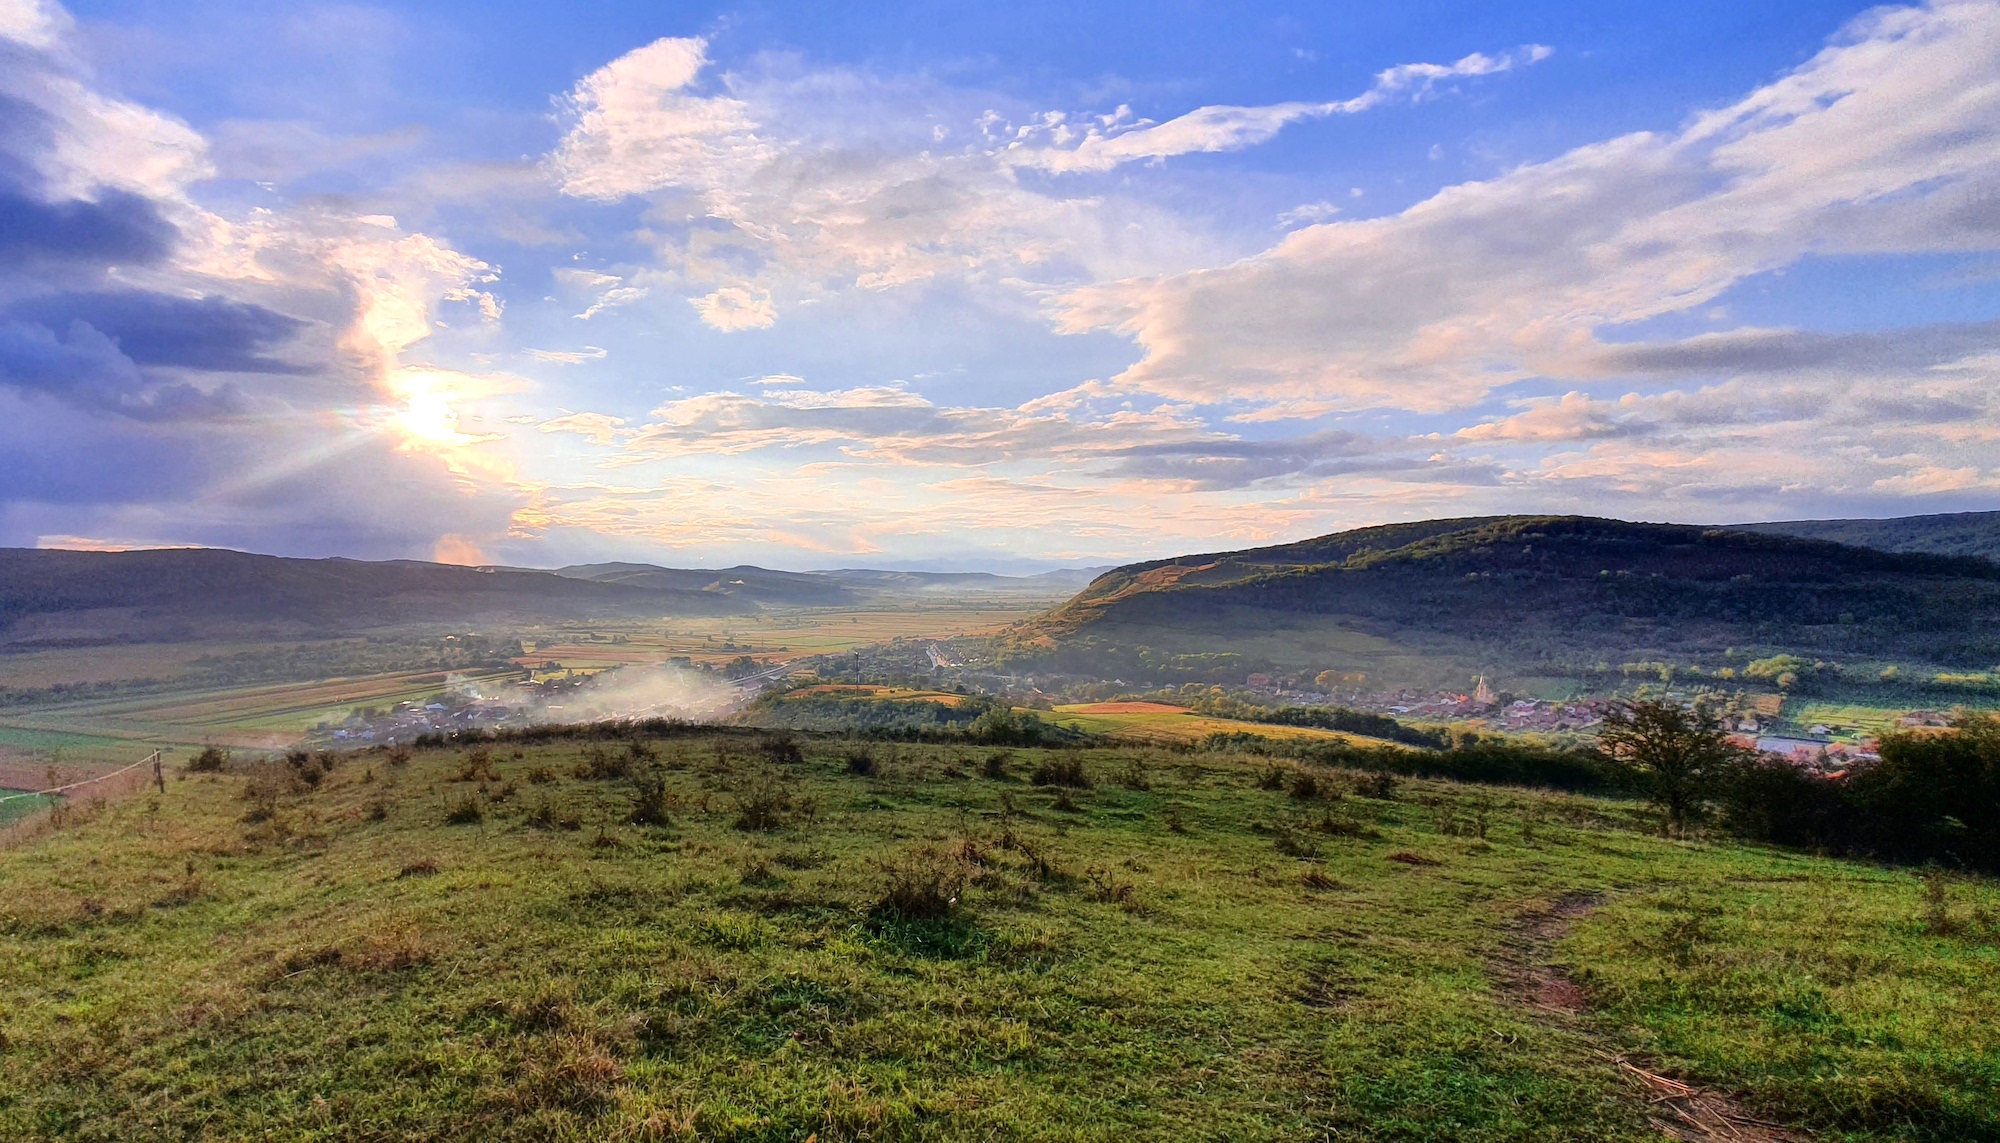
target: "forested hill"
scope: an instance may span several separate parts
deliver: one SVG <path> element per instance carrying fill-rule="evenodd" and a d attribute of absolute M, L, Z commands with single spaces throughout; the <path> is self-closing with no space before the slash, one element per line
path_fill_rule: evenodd
<path fill-rule="evenodd" d="M 1819 655 L 1872 656 L 1983 669 L 2000 659 L 2000 564 L 1974 558 L 1896 554 L 1780 535 L 1580 517 L 1506 517 L 1439 521 L 1356 530 L 1289 545 L 1131 565 L 1102 575 L 1078 596 L 1013 633 L 1022 646 L 1131 645 L 1224 652 L 1262 643 L 1273 666 L 1288 665 L 1265 637 L 1273 632 L 1337 628 L 1463 663 L 1555 667 L 1660 655 L 1695 657 L 1733 647 L 1766 647 Z M 1296 666 L 1317 665 L 1333 653 L 1314 654 L 1306 637 Z"/>
<path fill-rule="evenodd" d="M 2000 560 L 2000 511 L 1940 514 L 1884 519 L 1809 520 L 1732 525 L 1736 529 L 1811 538 L 1888 551 L 1973 556 Z"/>
<path fill-rule="evenodd" d="M 486 618 L 579 618 L 592 615 L 712 615 L 747 610 L 755 605 L 700 591 L 651 589 L 568 578 L 545 572 L 485 569 L 411 561 L 372 562 L 343 559 L 294 559 L 213 549 L 166 549 L 120 552 L 0 549 L 0 645 L 18 647 L 204 637 L 219 628 L 287 633 L 355 631 L 391 625 L 458 624 Z"/>

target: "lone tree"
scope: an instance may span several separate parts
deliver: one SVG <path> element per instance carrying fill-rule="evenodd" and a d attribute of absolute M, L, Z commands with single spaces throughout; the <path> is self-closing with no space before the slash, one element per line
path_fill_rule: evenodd
<path fill-rule="evenodd" d="M 1616 706 L 1606 716 L 1599 734 L 1602 749 L 1636 777 L 1654 805 L 1663 810 L 1672 828 L 1680 832 L 1699 815 L 1705 801 L 1718 792 L 1734 767 L 1749 758 L 1752 752 L 1730 743 L 1719 719 L 1706 703 L 1689 707 L 1669 701 L 1642 700 Z"/>

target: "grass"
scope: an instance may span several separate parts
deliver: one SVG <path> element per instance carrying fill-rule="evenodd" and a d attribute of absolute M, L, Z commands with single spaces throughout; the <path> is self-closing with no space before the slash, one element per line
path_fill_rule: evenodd
<path fill-rule="evenodd" d="M 626 778 L 576 777 L 586 743 L 494 747 L 478 767 L 459 751 L 350 755 L 309 784 L 279 768 L 182 777 L 0 854 L 0 1137 L 75 1139 L 1175 1139 L 1630 1140 L 1659 1138 L 1614 1056 L 1747 1097 L 1755 1111 L 1847 1140 L 2000 1139 L 2000 895 L 1985 881 L 1925 881 L 1917 874 L 1719 842 L 1669 840 L 1632 804 L 1420 781 L 1368 787 L 1355 775 L 1289 766 L 1272 789 L 1261 788 L 1272 759 L 1154 750 L 1014 751 L 986 778 L 991 749 L 874 744 L 872 774 L 851 773 L 849 741 L 805 738 L 796 763 L 744 731 L 657 740 Z M 1550 949 L 1590 998 L 1584 1015 L 1555 1017 L 1510 997 L 1502 964 L 1521 916 L 1583 893 L 1603 901 Z M 1077 761 L 1091 785 L 1037 788 L 1022 778 L 1058 761 Z M 633 824 L 639 801 L 661 813 Z"/>

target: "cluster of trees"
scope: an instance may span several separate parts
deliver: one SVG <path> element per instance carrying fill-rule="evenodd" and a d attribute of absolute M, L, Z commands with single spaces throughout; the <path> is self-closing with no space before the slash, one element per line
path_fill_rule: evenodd
<path fill-rule="evenodd" d="M 1583 792 L 1620 792 L 1641 794 L 1661 811 L 1670 829 L 1681 833 L 1709 821 L 1752 839 L 1849 855 L 2000 871 L 2000 714 L 1962 713 L 1948 732 L 1909 731 L 1884 738 L 1879 761 L 1857 765 L 1842 778 L 1829 778 L 1733 744 L 1712 707 L 1643 699 L 1609 711 L 1595 747 L 1559 746 L 1462 734 L 1440 749 L 1360 748 L 1334 743 L 1283 748 L 1329 765 L 1480 783 L 1539 786 Z M 1276 745 L 1247 734 L 1212 738 L 1210 745 L 1269 749 Z"/>

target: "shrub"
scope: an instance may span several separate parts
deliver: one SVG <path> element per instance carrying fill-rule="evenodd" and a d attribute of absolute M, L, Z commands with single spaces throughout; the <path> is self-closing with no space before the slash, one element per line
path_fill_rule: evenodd
<path fill-rule="evenodd" d="M 759 831 L 777 828 L 784 824 L 784 816 L 791 807 L 791 800 L 788 790 L 773 776 L 768 774 L 761 777 L 746 790 L 736 796 L 737 817 L 734 828 L 745 831 Z"/>
<path fill-rule="evenodd" d="M 445 817 L 446 824 L 457 825 L 477 824 L 483 820 L 484 813 L 477 796 L 468 794 L 449 805 Z"/>
<path fill-rule="evenodd" d="M 1150 782 L 1144 769 L 1138 759 L 1131 759 L 1119 775 L 1119 783 L 1130 790 L 1145 791 L 1150 790 Z"/>
<path fill-rule="evenodd" d="M 874 777 L 878 772 L 878 765 L 873 753 L 864 747 L 847 751 L 844 757 L 845 767 L 849 774 L 865 777 Z"/>
<path fill-rule="evenodd" d="M 554 782 L 556 778 L 554 771 L 546 765 L 538 765 L 529 769 L 525 776 L 527 781 L 531 784 L 540 785 Z"/>
<path fill-rule="evenodd" d="M 870 912 L 874 917 L 918 921 L 937 921 L 950 917 L 958 905 L 967 881 L 967 871 L 963 863 L 928 847 L 885 869 L 888 884 Z"/>
<path fill-rule="evenodd" d="M 634 799 L 632 807 L 627 816 L 627 821 L 634 825 L 665 826 L 670 824 L 666 783 L 664 776 L 655 771 L 634 777 Z"/>
<path fill-rule="evenodd" d="M 1319 799 L 1322 795 L 1321 787 L 1315 776 L 1309 773 L 1299 772 L 1293 776 L 1289 792 L 1291 798 L 1301 801 L 1309 801 Z"/>
<path fill-rule="evenodd" d="M 185 769 L 189 772 L 221 772 L 228 768 L 231 754 L 212 745 L 208 745 L 187 762 Z"/>
<path fill-rule="evenodd" d="M 1055 786 L 1073 788 L 1090 788 L 1092 783 L 1080 759 L 1073 758 L 1045 759 L 1032 771 L 1031 782 L 1038 786 Z"/>
<path fill-rule="evenodd" d="M 759 749 L 772 764 L 779 765 L 797 765 L 803 763 L 803 754 L 796 742 L 788 735 L 778 735 L 762 739 L 759 743 Z"/>
<path fill-rule="evenodd" d="M 1283 789 L 1285 781 L 1285 771 L 1278 767 L 1269 767 L 1260 774 L 1257 783 L 1258 789 L 1275 791 Z"/>
<path fill-rule="evenodd" d="M 987 756 L 982 765 L 982 773 L 986 778 L 994 780 L 1006 780 L 1012 777 L 1008 769 L 1011 758 L 1006 752 L 996 752 Z"/>
<path fill-rule="evenodd" d="M 632 762 L 629 753 L 616 755 L 597 745 L 587 746 L 572 770 L 577 778 L 600 780 L 621 779 L 628 777 L 631 772 Z"/>
<path fill-rule="evenodd" d="M 449 780 L 462 782 L 498 780 L 499 776 L 493 768 L 490 751 L 483 747 L 472 751 L 459 760 L 458 768 Z"/>

